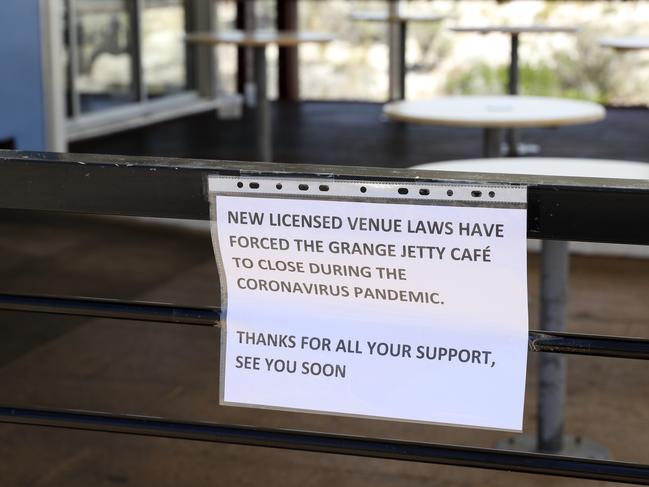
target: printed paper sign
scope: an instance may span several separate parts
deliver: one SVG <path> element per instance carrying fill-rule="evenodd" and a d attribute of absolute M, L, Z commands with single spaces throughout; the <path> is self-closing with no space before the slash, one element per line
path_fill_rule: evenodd
<path fill-rule="evenodd" d="M 222 341 L 221 402 L 226 404 L 521 431 L 522 424 L 528 335 L 525 188 L 508 188 L 509 202 L 493 200 L 474 191 L 467 201 L 408 199 L 395 186 L 386 188 L 399 197 L 385 198 L 386 184 L 380 199 L 299 198 L 284 192 L 242 191 L 239 178 L 210 179 L 214 242 L 221 275 L 225 316 Z M 480 194 L 479 207 L 470 199 Z"/>

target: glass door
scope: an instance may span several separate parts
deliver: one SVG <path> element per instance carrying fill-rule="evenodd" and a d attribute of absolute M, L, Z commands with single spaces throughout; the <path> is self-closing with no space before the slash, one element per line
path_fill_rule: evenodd
<path fill-rule="evenodd" d="M 142 29 L 143 73 L 147 97 L 151 99 L 179 93 L 187 89 L 186 48 L 184 41 L 186 18 L 183 0 L 144 0 L 143 7 Z"/>
<path fill-rule="evenodd" d="M 66 4 L 67 12 L 66 18 L 68 66 L 67 72 L 68 104 L 68 115 L 72 117 L 117 107 L 137 100 L 137 96 L 133 70 L 134 58 L 133 12 L 128 7 L 127 0 L 68 0 Z"/>
<path fill-rule="evenodd" d="M 139 107 L 148 114 L 169 111 L 175 96 L 199 96 L 193 92 L 196 66 L 188 57 L 184 37 L 186 30 L 191 30 L 201 3 L 196 0 L 65 0 L 66 82 L 67 115 L 72 127 L 79 128 L 82 120 L 87 127 L 89 121 L 100 124 L 102 117 L 113 124 L 121 116 L 127 122 Z"/>

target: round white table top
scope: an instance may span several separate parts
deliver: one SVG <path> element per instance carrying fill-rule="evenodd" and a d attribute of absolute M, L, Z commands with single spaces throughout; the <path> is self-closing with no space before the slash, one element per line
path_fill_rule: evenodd
<path fill-rule="evenodd" d="M 514 34 L 529 33 L 576 33 L 580 30 L 578 27 L 570 26 L 554 26 L 538 24 L 539 25 L 528 25 L 524 26 L 520 25 L 500 25 L 478 26 L 459 26 L 451 27 L 450 30 L 457 32 L 471 32 L 485 34 L 495 32 Z"/>
<path fill-rule="evenodd" d="M 524 157 L 520 158 L 498 158 L 457 160 L 427 163 L 414 166 L 410 169 L 417 169 L 447 171 L 529 175 L 603 178 L 649 180 L 649 162 L 644 162 L 598 159 L 566 158 L 545 158 Z"/>
<path fill-rule="evenodd" d="M 335 39 L 331 34 L 323 33 L 295 31 L 256 30 L 252 31 L 234 30 L 233 31 L 215 32 L 197 32 L 186 35 L 185 39 L 189 42 L 209 44 L 230 44 L 253 47 L 259 47 L 271 44 L 286 47 L 294 46 L 303 43 L 326 43 Z"/>
<path fill-rule="evenodd" d="M 559 98 L 510 95 L 495 95 L 491 96 L 447 96 L 425 101 L 396 101 L 384 105 L 383 112 L 392 120 L 427 124 L 470 127 L 499 128 L 532 127 L 554 127 L 564 125 L 591 123 L 605 118 L 605 110 L 603 106 L 592 102 Z"/>
<path fill-rule="evenodd" d="M 444 20 L 448 15 L 436 14 L 391 14 L 387 12 L 377 12 L 369 11 L 367 12 L 355 12 L 350 15 L 351 20 L 358 21 L 389 22 L 432 22 Z"/>
<path fill-rule="evenodd" d="M 608 47 L 618 50 L 630 50 L 649 49 L 649 37 L 620 37 L 614 38 L 610 37 L 598 38 L 598 42 L 601 46 Z"/>

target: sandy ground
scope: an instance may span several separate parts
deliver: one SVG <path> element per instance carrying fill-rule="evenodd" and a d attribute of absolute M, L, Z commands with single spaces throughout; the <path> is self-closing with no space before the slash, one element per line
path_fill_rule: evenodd
<path fill-rule="evenodd" d="M 282 427 L 435 442 L 487 446 L 507 437 L 507 433 L 280 412 L 266 412 L 218 406 L 219 333 L 217 329 L 108 320 L 97 320 L 3 312 L 0 317 L 0 404 L 75 408 L 274 427 Z M 266 449 L 8 425 L 0 425 L 0 486 L 219 485 L 318 486 L 445 485 L 530 485 L 535 486 L 598 485 L 594 482 L 501 472 Z M 34 215 L 21 212 L 3 212 L 0 216 L 0 292 L 70 294 L 163 301 L 189 305 L 218 305 L 218 282 L 208 234 L 204 231 L 147 225 L 122 219 Z M 646 363 L 634 360 L 572 357 L 568 360 L 568 393 L 565 431 L 607 446 L 614 460 L 649 463 L 649 376 Z M 572 258 L 569 331 L 649 337 L 647 316 L 649 289 L 649 260 L 578 257 Z M 524 433 L 534 435 L 536 420 L 536 353 L 529 357 Z M 530 326 L 536 328 L 538 281 L 538 256 L 529 254 Z"/>

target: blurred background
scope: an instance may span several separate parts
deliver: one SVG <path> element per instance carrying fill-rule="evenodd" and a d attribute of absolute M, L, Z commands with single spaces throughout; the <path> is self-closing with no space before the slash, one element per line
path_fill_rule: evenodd
<path fill-rule="evenodd" d="M 0 92 L 4 106 L 0 120 L 2 147 L 65 149 L 70 143 L 126 129 L 237 103 L 236 93 L 244 93 L 245 67 L 236 49 L 222 44 L 212 50 L 184 42 L 185 33 L 200 30 L 228 30 L 244 25 L 241 2 L 222 0 L 56 0 L 50 2 L 8 1 L 2 22 L 6 40 L 1 48 L 7 64 Z M 438 95 L 501 93 L 505 92 L 510 41 L 507 35 L 458 34 L 447 28 L 454 25 L 521 24 L 571 25 L 581 28 L 579 34 L 527 35 L 520 47 L 520 91 L 524 94 L 567 97 L 597 101 L 613 107 L 644 106 L 649 100 L 649 53 L 645 50 L 623 55 L 597 45 L 599 36 L 634 36 L 646 34 L 649 3 L 642 1 L 572 1 L 404 0 L 402 10 L 413 15 L 432 13 L 447 15 L 443 22 L 411 22 L 406 41 L 407 87 L 408 99 L 423 99 Z M 299 76 L 292 80 L 282 77 L 277 46 L 268 46 L 268 91 L 271 99 L 385 102 L 388 85 L 388 48 L 386 23 L 353 21 L 351 15 L 358 11 L 386 11 L 385 0 L 343 0 L 293 1 L 257 0 L 244 10 L 251 11 L 257 29 L 278 27 L 278 17 L 290 10 L 291 28 L 331 33 L 335 40 L 326 44 L 305 44 L 299 47 Z M 30 116 L 29 128 L 22 127 L 19 120 Z M 28 115 L 22 108 L 26 102 L 33 108 Z"/>

